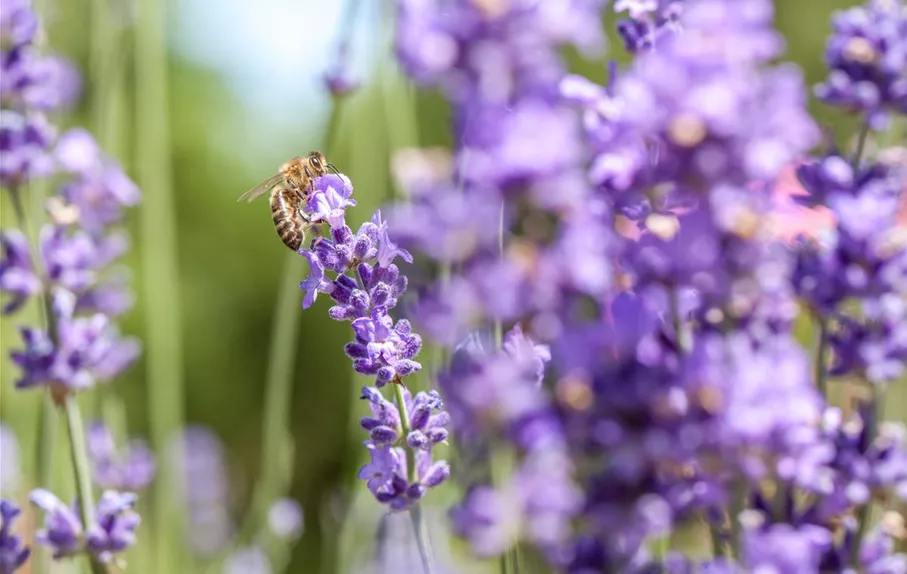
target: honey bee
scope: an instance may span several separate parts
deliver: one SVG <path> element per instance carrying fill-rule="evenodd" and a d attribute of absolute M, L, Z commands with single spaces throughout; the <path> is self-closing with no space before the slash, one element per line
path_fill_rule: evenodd
<path fill-rule="evenodd" d="M 237 201 L 245 200 L 249 203 L 270 191 L 270 205 L 273 222 L 279 236 L 284 244 L 294 251 L 298 251 L 308 230 L 315 225 L 304 211 L 304 203 L 312 192 L 313 179 L 325 175 L 330 171 L 338 173 L 337 169 L 327 161 L 322 153 L 315 151 L 304 157 L 296 157 L 283 164 L 278 173 L 254 186 L 239 197 Z"/>

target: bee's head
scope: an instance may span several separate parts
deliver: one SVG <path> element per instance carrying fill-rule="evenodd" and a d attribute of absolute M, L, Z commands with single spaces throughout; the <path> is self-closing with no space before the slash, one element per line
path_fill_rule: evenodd
<path fill-rule="evenodd" d="M 312 169 L 314 177 L 326 174 L 328 170 L 328 163 L 324 155 L 320 152 L 315 151 L 310 153 L 308 157 L 308 162 Z"/>

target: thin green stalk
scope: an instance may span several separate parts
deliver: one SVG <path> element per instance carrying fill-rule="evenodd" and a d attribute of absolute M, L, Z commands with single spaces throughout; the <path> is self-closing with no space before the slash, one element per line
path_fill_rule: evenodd
<path fill-rule="evenodd" d="M 852 165 L 854 169 L 857 169 L 863 154 L 869 131 L 869 126 L 867 121 L 864 121 L 861 126 L 857 141 L 856 147 L 852 161 Z"/>
<path fill-rule="evenodd" d="M 90 69 L 90 75 L 92 91 L 91 109 L 92 113 L 92 122 L 96 136 L 101 147 L 109 152 L 112 138 L 111 103 L 111 99 L 114 94 L 111 85 L 114 81 L 109 62 L 118 55 L 115 49 L 115 43 L 114 32 L 111 26 L 109 8 L 109 0 L 91 0 Z"/>
<path fill-rule="evenodd" d="M 424 574 L 433 574 L 434 570 L 433 556 L 431 550 L 430 543 L 422 519 L 421 508 L 420 510 L 418 502 L 409 512 L 414 533 L 422 562 Z M 400 414 L 402 433 L 404 440 L 411 432 L 410 418 L 406 407 L 404 394 L 405 386 L 397 380 L 393 382 L 396 405 Z M 407 459 L 408 482 L 412 483 L 416 481 L 417 477 L 414 450 L 407 446 L 405 450 Z"/>
<path fill-rule="evenodd" d="M 706 524 L 709 530 L 710 538 L 712 548 L 713 558 L 719 558 L 725 556 L 725 546 L 721 538 L 720 530 L 711 523 L 706 516 Z"/>
<path fill-rule="evenodd" d="M 501 556 L 499 565 L 502 573 L 507 574 L 515 574 L 519 572 L 520 556 L 518 543 Z M 498 253 L 500 258 L 504 259 L 505 231 L 505 203 L 502 198 L 499 210 L 498 233 Z M 503 324 L 500 319 L 493 322 L 493 341 L 496 349 L 501 349 L 503 345 Z M 511 462 L 501 473 L 501 466 L 496 464 L 496 472 L 492 472 L 496 482 L 508 475 L 513 466 Z M 503 458 L 510 460 L 510 456 L 505 456 L 500 453 L 502 448 L 499 444 L 495 449 L 496 453 L 493 457 L 497 463 Z"/>
<path fill-rule="evenodd" d="M 815 379 L 817 388 L 823 397 L 827 400 L 828 396 L 827 391 L 827 356 L 829 348 L 828 341 L 828 319 L 824 317 L 819 317 L 817 328 L 817 339 L 816 352 L 814 361 Z"/>
<path fill-rule="evenodd" d="M 29 235 L 28 224 L 25 214 L 19 186 L 17 185 L 12 185 L 9 189 L 9 194 L 13 207 L 17 222 L 23 233 L 27 236 Z"/>
<path fill-rule="evenodd" d="M 90 470 L 84 433 L 84 428 L 76 395 L 69 393 L 64 400 L 64 408 L 69 436 L 70 452 L 78 495 L 80 517 L 86 532 L 95 526 L 94 503 L 91 481 Z M 89 558 L 92 574 L 104 574 L 108 571 L 102 564 L 93 558 Z"/>
<path fill-rule="evenodd" d="M 851 550 L 851 563 L 854 568 L 859 568 L 860 564 L 860 559 L 859 554 L 863 539 L 868 529 L 872 510 L 872 501 L 869 500 L 859 508 L 857 515 L 858 523 L 858 527 Z M 866 435 L 870 444 L 875 440 L 879 421 L 882 417 L 882 406 L 884 403 L 884 387 L 879 384 L 872 384 L 872 404 L 871 411 L 872 415 L 868 420 L 864 421 Z"/>
<path fill-rule="evenodd" d="M 678 348 L 681 353 L 686 353 L 690 351 L 692 346 L 690 339 L 690 333 L 688 327 L 685 323 L 681 314 L 678 289 L 672 287 L 669 291 L 669 302 L 672 325 L 675 332 L 676 341 Z"/>
<path fill-rule="evenodd" d="M 422 513 L 422 509 L 420 504 L 416 504 L 410 511 L 410 516 L 425 574 L 432 574 L 434 571 L 434 560 L 427 530 Z"/>
<path fill-rule="evenodd" d="M 739 516 L 746 509 L 746 492 L 745 485 L 739 480 L 733 487 L 731 495 L 729 514 L 730 530 L 731 534 L 730 541 L 730 549 L 733 557 L 739 561 L 740 558 L 741 528 Z"/>
<path fill-rule="evenodd" d="M 269 507 L 288 486 L 292 465 L 287 465 L 286 454 L 291 448 L 290 416 L 292 407 L 292 392 L 296 352 L 298 345 L 301 310 L 299 284 L 306 275 L 301 256 L 295 253 L 287 253 L 280 281 L 280 291 L 274 308 L 268 366 L 265 387 L 265 408 L 263 420 L 260 474 L 252 503 L 251 520 L 247 520 L 240 538 L 245 541 L 249 541 L 266 521 Z M 327 157 L 331 157 L 334 145 L 334 137 L 341 113 L 340 101 L 334 101 L 323 136 L 323 148 Z"/>
<path fill-rule="evenodd" d="M 49 391 L 45 390 L 42 394 L 40 408 L 37 418 L 37 434 L 36 473 L 38 485 L 49 489 L 52 484 L 57 441 L 58 423 L 56 409 Z M 28 238 L 32 253 L 37 253 L 37 238 L 31 235 L 19 187 L 15 186 L 9 189 L 18 226 Z M 50 299 L 47 293 L 42 291 L 38 315 L 47 332 L 52 338 L 56 338 L 56 327 L 53 314 L 50 308 Z M 33 554 L 32 565 L 35 572 L 43 572 L 46 554 L 40 551 Z M 29 185 L 29 192 L 38 191 L 32 181 Z M 36 220 L 40 212 L 33 207 L 32 211 Z M 39 191 L 43 197 L 43 188 Z"/>
<path fill-rule="evenodd" d="M 305 269 L 299 254 L 287 252 L 281 277 L 280 289 L 274 309 L 268 367 L 266 375 L 260 474 L 253 502 L 251 523 L 256 530 L 265 524 L 269 507 L 287 485 L 286 464 L 282 459 L 292 438 L 290 427 L 290 415 L 292 407 L 292 391 L 296 352 L 300 327 L 300 307 L 299 283 L 304 279 Z M 245 533 L 253 537 L 255 530 Z"/>
<path fill-rule="evenodd" d="M 150 436 L 156 452 L 164 452 L 182 424 L 184 414 L 182 345 L 181 340 L 179 282 L 174 202 L 171 187 L 171 164 L 168 128 L 169 123 L 167 75 L 167 57 L 165 43 L 166 0 L 138 0 L 138 20 L 135 28 L 135 68 L 136 72 L 135 109 L 135 146 L 138 180 L 144 192 L 144 204 L 141 210 L 145 312 L 147 324 L 146 346 L 147 383 Z M 182 452 L 175 452 L 173 457 L 162 457 L 153 495 L 154 509 L 152 520 L 155 564 L 149 569 L 156 572 L 176 572 L 185 570 L 177 550 L 182 546 L 185 529 L 183 514 L 175 495 L 178 489 L 174 464 L 182 460 Z"/>

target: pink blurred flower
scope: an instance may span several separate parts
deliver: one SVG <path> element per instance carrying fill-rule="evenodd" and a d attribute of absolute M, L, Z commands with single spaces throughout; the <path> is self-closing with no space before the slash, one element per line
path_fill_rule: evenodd
<path fill-rule="evenodd" d="M 801 234 L 816 240 L 835 226 L 835 217 L 831 210 L 823 206 L 812 208 L 797 204 L 794 198 L 798 196 L 805 196 L 809 194 L 799 182 L 796 175 L 796 165 L 792 165 L 783 169 L 772 189 L 773 206 L 769 224 L 774 235 L 782 240 L 789 241 Z"/>
<path fill-rule="evenodd" d="M 796 164 L 783 169 L 773 186 L 773 200 L 774 206 L 770 221 L 770 225 L 775 236 L 788 242 L 801 234 L 814 239 L 820 239 L 823 234 L 836 226 L 834 212 L 823 206 L 811 208 L 797 204 L 794 197 L 809 195 L 796 177 Z M 898 164 L 907 170 L 907 148 L 892 148 L 879 155 L 879 161 Z M 907 187 L 901 193 L 901 204 L 897 220 L 899 226 L 907 227 Z"/>

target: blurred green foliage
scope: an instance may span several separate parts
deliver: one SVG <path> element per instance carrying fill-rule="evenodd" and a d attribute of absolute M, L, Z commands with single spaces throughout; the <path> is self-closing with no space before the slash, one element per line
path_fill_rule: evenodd
<path fill-rule="evenodd" d="M 273 230 L 265 200 L 248 205 L 234 201 L 241 192 L 272 172 L 284 159 L 317 147 L 326 118 L 298 113 L 306 125 L 296 134 L 253 117 L 216 73 L 174 58 L 170 63 L 170 124 L 175 197 L 187 420 L 212 427 L 228 445 L 230 475 L 235 488 L 235 510 L 238 517 L 249 506 L 250 492 L 259 471 L 264 389 L 273 314 L 286 252 Z M 301 315 L 301 335 L 297 348 L 291 421 L 296 454 L 291 494 L 306 510 L 306 533 L 294 552 L 293 573 L 328 572 L 336 559 L 339 526 L 327 510 L 340 485 L 353 485 L 353 476 L 364 454 L 360 436 L 351 431 L 362 409 L 356 401 L 362 380 L 354 376 L 342 349 L 349 336 L 348 325 L 328 320 L 326 300 Z M 449 112 L 436 93 L 413 93 L 394 70 L 389 51 L 380 57 L 380 68 L 345 105 L 330 159 L 355 182 L 358 207 L 352 213 L 361 221 L 391 198 L 393 186 L 387 165 L 394 149 L 412 145 L 449 145 Z M 790 0 L 777 3 L 777 22 L 790 47 L 786 58 L 800 65 L 812 85 L 826 74 L 822 58 L 830 11 L 855 3 L 842 0 Z M 16 430 L 31 473 L 38 394 L 12 392 L 16 373 L 4 357 L 17 342 L 13 324 L 34 317 L 34 308 L 3 326 L 2 400 L 0 416 Z M 48 1 L 51 45 L 88 70 L 90 34 L 89 0 Z M 112 140 L 117 157 L 134 173 L 131 112 L 134 100 L 134 79 L 127 56 L 122 88 L 114 97 Z M 125 400 L 130 434 L 148 435 L 144 363 L 139 363 L 114 388 Z M 286 148 L 277 156 L 250 149 L 246 143 L 252 131 L 275 131 Z M 853 131 L 855 120 L 812 103 L 818 121 L 832 126 L 840 140 Z M 600 82 L 606 82 L 606 61 L 587 62 L 570 53 L 571 68 Z M 91 101 L 99 96 L 92 84 L 87 82 L 82 106 L 64 123 L 91 125 Z M 129 257 L 138 302 L 144 299 L 141 252 L 146 246 L 139 242 Z M 147 320 L 141 302 L 124 320 L 124 331 L 142 337 Z M 614 36 L 610 56 L 626 63 L 627 56 Z M 129 29 L 120 38 L 120 48 L 130 54 Z M 133 209 L 130 232 L 138 238 L 137 215 Z M 8 226 L 12 214 L 4 202 L 3 223 Z M 612 27 L 614 16 L 609 14 L 605 26 Z"/>

